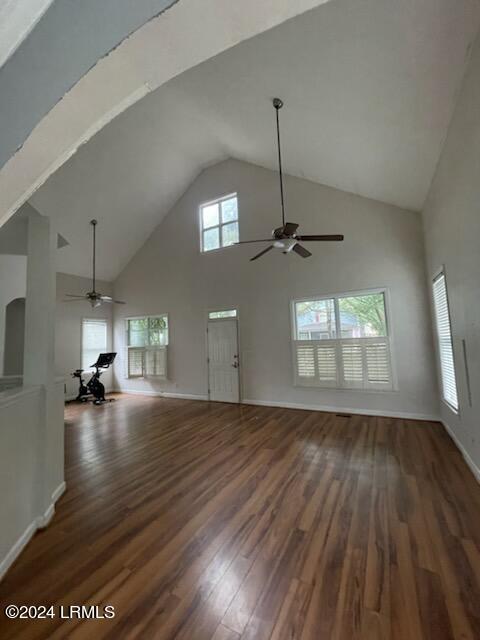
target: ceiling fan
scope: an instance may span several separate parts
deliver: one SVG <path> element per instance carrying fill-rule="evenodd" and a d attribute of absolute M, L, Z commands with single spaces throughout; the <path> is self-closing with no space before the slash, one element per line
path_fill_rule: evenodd
<path fill-rule="evenodd" d="M 298 235 L 296 232 L 299 226 L 297 223 L 289 222 L 285 221 L 284 189 L 283 180 L 281 151 L 280 140 L 279 111 L 283 106 L 283 101 L 278 98 L 274 98 L 273 103 L 276 113 L 276 121 L 279 171 L 280 189 L 282 216 L 282 225 L 272 231 L 272 238 L 237 242 L 236 244 L 246 244 L 260 242 L 273 242 L 272 244 L 250 259 L 250 261 L 256 260 L 274 248 L 281 250 L 285 254 L 289 253 L 293 251 L 303 258 L 311 257 L 312 253 L 302 246 L 299 241 L 305 242 L 320 241 L 344 241 L 344 235 Z"/>
<path fill-rule="evenodd" d="M 117 304 L 125 304 L 125 302 L 113 299 L 111 296 L 103 295 L 95 290 L 96 282 L 96 232 L 97 220 L 94 219 L 89 222 L 93 228 L 93 251 L 92 270 L 93 274 L 92 281 L 92 290 L 83 295 L 69 294 L 65 294 L 69 299 L 63 302 L 75 302 L 88 300 L 93 308 L 99 307 L 102 303 Z"/>

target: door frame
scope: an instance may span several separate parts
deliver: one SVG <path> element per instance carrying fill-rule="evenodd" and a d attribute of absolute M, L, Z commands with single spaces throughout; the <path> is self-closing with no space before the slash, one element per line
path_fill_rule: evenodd
<path fill-rule="evenodd" d="M 210 382 L 209 349 L 209 343 L 208 326 L 210 322 L 219 322 L 227 320 L 236 321 L 236 332 L 238 355 L 238 361 L 239 365 L 238 370 L 238 404 L 241 404 L 242 400 L 242 365 L 241 354 L 240 335 L 239 308 L 236 306 L 228 306 L 230 307 L 217 308 L 219 307 L 207 309 L 205 315 L 205 340 L 206 354 L 205 358 L 206 364 L 206 375 L 207 393 L 208 401 L 211 401 Z M 236 310 L 236 317 L 216 318 L 209 318 L 209 314 L 213 312 L 225 311 L 228 310 Z"/>

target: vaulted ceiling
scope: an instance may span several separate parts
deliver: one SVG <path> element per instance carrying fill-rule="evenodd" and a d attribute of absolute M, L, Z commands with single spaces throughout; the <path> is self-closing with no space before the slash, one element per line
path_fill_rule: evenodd
<path fill-rule="evenodd" d="M 286 103 L 281 115 L 286 172 L 334 187 L 410 209 L 421 211 L 436 167 L 479 22 L 480 6 L 477 0 L 360 0 L 335 0 L 241 44 L 172 80 L 121 115 L 90 141 L 33 196 L 32 203 L 42 213 L 53 217 L 70 244 L 59 255 L 59 271 L 89 275 L 89 219 L 99 218 L 99 276 L 110 281 L 118 275 L 188 185 L 204 167 L 231 156 L 271 168 L 276 167 L 272 97 L 279 95 Z"/>

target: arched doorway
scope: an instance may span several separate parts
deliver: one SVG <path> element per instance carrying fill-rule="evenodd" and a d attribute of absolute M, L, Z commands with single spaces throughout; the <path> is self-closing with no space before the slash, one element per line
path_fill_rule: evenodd
<path fill-rule="evenodd" d="M 25 298 L 18 298 L 11 301 L 6 307 L 5 324 L 4 364 L 3 372 L 5 376 L 12 375 L 23 375 L 23 369 L 24 343 L 25 321 Z"/>

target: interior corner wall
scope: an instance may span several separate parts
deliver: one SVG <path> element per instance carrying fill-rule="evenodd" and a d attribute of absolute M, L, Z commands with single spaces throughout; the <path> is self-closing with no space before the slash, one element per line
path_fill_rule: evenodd
<path fill-rule="evenodd" d="M 479 419 L 480 387 L 480 36 L 475 43 L 448 134 L 423 214 L 429 286 L 433 277 L 440 268 L 445 268 L 453 337 L 453 346 L 460 410 L 457 416 L 445 403 L 441 402 L 441 418 L 463 451 L 469 462 L 474 464 L 480 480 L 480 442 Z M 465 360 L 463 341 L 465 341 Z"/>
<path fill-rule="evenodd" d="M 81 367 L 81 334 L 82 318 L 105 318 L 107 322 L 107 344 L 108 350 L 112 350 L 112 305 L 106 304 L 94 309 L 86 301 L 72 302 L 64 302 L 67 293 L 74 294 L 82 294 L 91 289 L 92 284 L 91 279 L 62 273 L 57 273 L 57 298 L 55 344 L 55 357 L 56 375 L 64 377 L 66 388 L 66 399 L 72 399 L 78 394 L 78 380 L 71 377 L 71 373 L 76 369 Z M 107 296 L 112 294 L 112 283 L 97 281 L 97 289 Z M 112 389 L 112 370 L 106 370 L 101 377 L 106 389 Z"/>
<path fill-rule="evenodd" d="M 289 176 L 285 179 L 288 218 L 299 222 L 304 233 L 344 233 L 345 242 L 312 245 L 313 256 L 307 260 L 274 251 L 256 263 L 249 262 L 259 245 L 229 248 L 200 254 L 198 204 L 235 191 L 239 194 L 240 239 L 268 237 L 272 228 L 279 225 L 278 173 L 235 160 L 228 160 L 204 171 L 171 210 L 114 284 L 115 296 L 126 301 L 127 305 L 114 309 L 114 345 L 119 354 L 115 368 L 115 386 L 121 390 L 146 393 L 170 393 L 199 397 L 207 396 L 206 331 L 207 310 L 238 307 L 239 315 L 242 399 L 258 402 L 287 404 L 306 407 L 348 409 L 374 413 L 434 417 L 438 415 L 438 397 L 434 369 L 433 345 L 426 287 L 424 251 L 421 218 L 419 214 Z M 290 303 L 291 299 L 370 289 L 384 286 L 389 289 L 394 366 L 399 388 L 393 392 L 368 392 L 294 387 L 291 345 Z M 125 317 L 168 313 L 170 325 L 169 378 L 167 382 L 126 378 Z"/>

